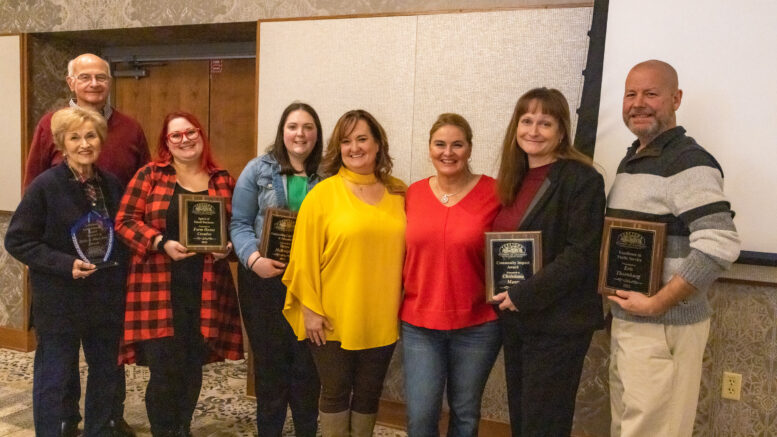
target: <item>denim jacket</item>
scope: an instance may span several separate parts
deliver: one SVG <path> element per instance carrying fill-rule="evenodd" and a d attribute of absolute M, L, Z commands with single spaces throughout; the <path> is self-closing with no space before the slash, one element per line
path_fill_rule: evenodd
<path fill-rule="evenodd" d="M 280 173 L 280 165 L 272 155 L 266 154 L 251 160 L 243 170 L 235 186 L 232 203 L 232 216 L 230 226 L 230 234 L 234 249 L 241 263 L 248 268 L 247 261 L 250 255 L 259 248 L 266 208 L 288 208 L 287 193 L 287 177 Z M 308 177 L 308 191 L 321 180 L 319 175 L 315 174 Z"/>

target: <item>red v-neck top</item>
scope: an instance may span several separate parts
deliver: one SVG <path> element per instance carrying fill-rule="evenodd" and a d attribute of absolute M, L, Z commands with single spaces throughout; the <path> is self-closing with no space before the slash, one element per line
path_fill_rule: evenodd
<path fill-rule="evenodd" d="M 495 189 L 495 179 L 483 175 L 472 190 L 454 206 L 446 207 L 436 197 L 431 189 L 428 178 L 412 184 L 406 193 L 406 254 L 403 273 L 405 293 L 400 312 L 400 319 L 415 326 L 440 330 L 458 329 L 488 322 L 497 318 L 493 308 L 485 302 L 484 233 L 491 230 L 493 220 L 500 208 Z"/>
<path fill-rule="evenodd" d="M 542 166 L 529 169 L 522 182 L 513 204 L 502 209 L 494 220 L 493 227 L 494 232 L 508 232 L 517 231 L 521 221 L 531 203 L 545 180 L 550 169 L 553 163 Z"/>

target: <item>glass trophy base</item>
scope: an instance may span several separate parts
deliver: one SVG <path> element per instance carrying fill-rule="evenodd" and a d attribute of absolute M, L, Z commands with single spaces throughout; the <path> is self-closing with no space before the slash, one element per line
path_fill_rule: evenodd
<path fill-rule="evenodd" d="M 102 261 L 104 262 L 100 262 L 92 263 L 96 266 L 94 270 L 98 270 L 111 267 L 115 267 L 119 265 L 120 264 L 116 261 Z"/>

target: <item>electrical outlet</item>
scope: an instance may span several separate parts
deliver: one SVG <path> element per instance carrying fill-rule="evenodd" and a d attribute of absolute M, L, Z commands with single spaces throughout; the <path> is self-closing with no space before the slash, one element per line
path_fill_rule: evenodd
<path fill-rule="evenodd" d="M 728 372 L 723 372 L 722 386 L 721 393 L 722 398 L 734 400 L 739 401 L 741 397 L 741 393 L 742 375 L 738 373 Z"/>

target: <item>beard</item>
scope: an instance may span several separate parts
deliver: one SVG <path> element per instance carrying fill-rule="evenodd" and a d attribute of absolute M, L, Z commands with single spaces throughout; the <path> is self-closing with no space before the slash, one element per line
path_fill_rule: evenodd
<path fill-rule="evenodd" d="M 666 130 L 668 125 L 667 120 L 663 120 L 655 114 L 647 114 L 639 112 L 634 112 L 624 116 L 624 121 L 629 130 L 640 139 L 650 138 L 649 139 L 654 138 Z M 639 123 L 641 124 L 635 124 L 631 116 L 640 114 L 647 115 L 653 115 L 654 118 L 650 124 Z"/>

